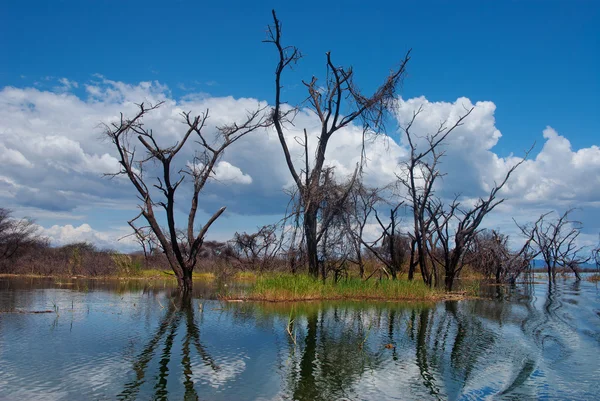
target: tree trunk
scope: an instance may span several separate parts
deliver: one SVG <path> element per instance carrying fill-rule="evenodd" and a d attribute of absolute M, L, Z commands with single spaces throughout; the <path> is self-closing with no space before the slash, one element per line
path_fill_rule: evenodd
<path fill-rule="evenodd" d="M 192 270 L 190 269 L 185 269 L 184 272 L 183 282 L 183 286 L 182 290 L 186 293 L 191 291 L 193 287 L 192 274 Z"/>
<path fill-rule="evenodd" d="M 408 274 L 408 281 L 412 281 L 414 277 L 414 273 L 416 265 L 415 258 L 415 251 L 416 241 L 412 239 L 411 244 L 411 250 L 409 267 Z"/>
<path fill-rule="evenodd" d="M 318 279 L 319 273 L 318 253 L 317 232 L 317 209 L 311 207 L 305 211 L 304 216 L 304 222 L 303 220 L 306 242 L 309 274 Z"/>
<path fill-rule="evenodd" d="M 184 292 L 184 293 L 191 292 L 193 286 L 192 273 L 192 269 L 184 268 L 180 270 L 173 269 L 177 278 L 178 290 Z"/>
<path fill-rule="evenodd" d="M 445 289 L 448 291 L 452 291 L 453 284 L 454 278 L 454 274 L 451 272 L 447 271 L 445 275 Z"/>
<path fill-rule="evenodd" d="M 356 251 L 356 261 L 358 264 L 358 273 L 360 276 L 361 281 L 365 276 L 365 266 L 362 259 L 362 253 L 360 250 L 360 242 Z"/>

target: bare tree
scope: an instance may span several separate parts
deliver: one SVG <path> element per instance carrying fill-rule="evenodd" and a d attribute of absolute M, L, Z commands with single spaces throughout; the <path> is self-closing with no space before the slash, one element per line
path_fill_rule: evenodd
<path fill-rule="evenodd" d="M 417 142 L 418 136 L 412 132 L 412 126 L 424 109 L 420 107 L 413 115 L 407 125 L 401 127 L 410 149 L 408 160 L 402 164 L 401 172 L 397 176 L 400 185 L 405 188 L 407 192 L 406 199 L 412 210 L 414 228 L 412 234 L 411 255 L 408 276 L 409 280 L 413 279 L 416 267 L 419 266 L 424 282 L 431 286 L 433 274 L 428 267 L 427 261 L 428 257 L 427 244 L 430 240 L 430 236 L 432 232 L 432 220 L 428 213 L 428 208 L 434 195 L 434 182 L 442 175 L 438 169 L 439 159 L 445 154 L 438 149 L 451 132 L 462 125 L 474 108 L 468 109 L 453 125 L 448 125 L 446 121 L 442 122 L 435 133 L 425 135 L 425 145 L 420 147 Z"/>
<path fill-rule="evenodd" d="M 153 131 L 144 126 L 143 119 L 147 114 L 160 107 L 162 103 L 147 106 L 143 103 L 138 105 L 138 113 L 132 118 L 125 118 L 122 113 L 118 122 L 105 125 L 105 134 L 116 147 L 121 168 L 119 172 L 110 176 L 125 175 L 134 186 L 138 194 L 140 213 L 129 224 L 133 226 L 136 220 L 142 217 L 147 221 L 177 278 L 179 290 L 189 291 L 192 287 L 192 273 L 197 261 L 197 257 L 209 228 L 224 211 L 225 207 L 219 208 L 197 233 L 195 227 L 200 193 L 214 173 L 215 166 L 227 148 L 244 136 L 267 124 L 262 108 L 247 113 L 244 122 L 217 127 L 215 138 L 209 137 L 204 131 L 209 116 L 208 111 L 193 117 L 190 112 L 181 113 L 186 129 L 181 140 L 173 145 L 167 147 L 159 145 Z M 187 176 L 192 180 L 192 194 L 187 221 L 187 227 L 183 232 L 183 238 L 179 237 L 175 216 L 175 193 Z M 176 177 L 172 170 L 175 158 L 193 136 L 200 149 L 194 157 L 192 164 L 178 171 Z M 158 175 L 151 186 L 145 174 L 146 167 L 151 163 L 158 165 Z M 161 228 L 155 212 L 156 205 L 165 211 L 167 225 L 166 229 Z M 142 157 L 136 157 L 136 149 L 132 142 L 136 139 L 146 152 Z"/>
<path fill-rule="evenodd" d="M 451 125 L 445 121 L 441 123 L 435 133 L 426 135 L 420 147 L 417 143 L 418 137 L 412 131 L 412 127 L 422 110 L 421 106 L 413 115 L 407 125 L 402 128 L 410 149 L 409 159 L 403 163 L 401 173 L 397 175 L 400 185 L 406 189 L 406 197 L 412 210 L 414 228 L 412 233 L 411 258 L 409 269 L 409 279 L 413 278 L 414 270 L 419 266 L 424 282 L 430 286 L 440 281 L 439 274 L 443 268 L 446 289 L 451 290 L 455 278 L 463 267 L 463 258 L 484 217 L 505 199 L 496 199 L 498 193 L 504 186 L 515 169 L 524 162 L 528 154 L 508 171 L 500 183 L 495 183 L 488 196 L 479 198 L 472 208 L 464 208 L 457 196 L 447 208 L 436 194 L 434 185 L 439 177 L 443 176 L 439 169 L 440 159 L 446 154 L 440 149 L 448 135 L 463 123 L 474 109 L 470 108 Z"/>
<path fill-rule="evenodd" d="M 512 251 L 508 244 L 509 237 L 494 230 L 482 230 L 477 233 L 473 239 L 465 256 L 465 264 L 467 264 L 477 271 L 488 277 L 493 277 L 496 283 L 508 282 L 514 283 L 520 274 L 525 270 L 530 267 L 533 259 L 540 253 L 534 249 L 531 237 L 527 238 L 522 247 L 517 251 Z"/>
<path fill-rule="evenodd" d="M 578 240 L 583 224 L 568 217 L 575 209 L 569 209 L 557 218 L 553 219 L 548 218 L 553 212 L 542 214 L 538 220 L 533 224 L 519 227 L 523 234 L 531 238 L 537 247 L 545 263 L 547 270 L 549 282 L 554 281 L 558 267 L 567 268 L 573 271 L 577 280 L 581 279 L 578 269 L 579 265 L 588 262 L 592 257 L 591 255 L 583 256 L 586 247 L 578 245 Z"/>
<path fill-rule="evenodd" d="M 43 246 L 48 246 L 48 240 L 40 234 L 39 229 L 31 219 L 23 219 L 13 218 L 11 210 L 4 208 L 0 208 L 0 267 L 8 262 L 12 262 L 32 247 Z"/>
<path fill-rule="evenodd" d="M 409 60 L 409 53 L 405 56 L 398 68 L 393 70 L 380 87 L 370 96 L 363 95 L 354 83 L 354 74 L 352 68 L 339 67 L 334 64 L 329 51 L 326 55 L 327 78 L 323 86 L 319 85 L 317 78 L 313 77 L 310 82 L 303 82 L 308 92 L 307 104 L 320 120 L 321 125 L 314 160 L 309 162 L 309 151 L 308 136 L 305 129 L 303 146 L 305 151 L 304 171 L 297 169 L 290 153 L 288 141 L 285 135 L 286 125 L 290 123 L 297 108 L 287 107 L 281 95 L 283 72 L 292 66 L 302 57 L 301 53 L 296 47 L 283 45 L 281 41 L 281 24 L 273 10 L 273 26 L 269 27 L 266 42 L 275 45 L 279 58 L 275 72 L 275 104 L 272 110 L 272 121 L 281 144 L 288 168 L 298 189 L 302 210 L 302 222 L 310 275 L 317 277 L 319 273 L 318 245 L 329 223 L 325 221 L 318 222 L 318 218 L 325 171 L 325 157 L 328 143 L 333 135 L 345 127 L 358 122 L 362 123 L 364 134 L 381 132 L 384 128 L 384 118 L 394 100 L 397 89 L 405 73 L 406 66 Z M 353 185 L 347 185 L 347 193 Z M 356 171 L 351 182 L 356 178 Z"/>
<path fill-rule="evenodd" d="M 600 270 L 600 240 L 599 243 L 592 251 L 591 254 L 596 266 L 596 270 Z"/>
<path fill-rule="evenodd" d="M 488 196 L 479 198 L 472 208 L 464 208 L 456 197 L 446 210 L 439 199 L 433 199 L 428 203 L 427 208 L 434 227 L 434 238 L 432 242 L 441 248 L 441 259 L 436 253 L 428 252 L 432 264 L 440 264 L 444 270 L 444 281 L 445 287 L 448 291 L 452 290 L 454 280 L 464 266 L 463 258 L 475 236 L 479 227 L 485 216 L 506 199 L 497 199 L 498 192 L 504 187 L 512 174 L 526 159 L 528 152 L 525 157 L 509 169 L 500 183 L 495 183 Z"/>
<path fill-rule="evenodd" d="M 135 241 L 141 246 L 144 258 L 144 264 L 146 269 L 149 268 L 149 259 L 156 251 L 160 246 L 160 245 L 156 236 L 149 225 L 143 226 L 136 226 L 134 223 L 138 217 L 128 221 L 128 223 L 134 232 L 119 238 L 119 240 L 134 236 Z"/>
<path fill-rule="evenodd" d="M 243 233 L 235 233 L 232 242 L 234 248 L 237 252 L 238 258 L 243 264 L 251 269 L 257 269 L 260 271 L 273 267 L 282 247 L 283 236 L 277 236 L 278 226 L 275 224 L 262 226 L 257 232 L 251 234 Z"/>
<path fill-rule="evenodd" d="M 409 242 L 408 237 L 399 232 L 398 209 L 403 205 L 403 201 L 390 210 L 390 219 L 388 224 L 384 223 L 379 216 L 377 211 L 373 206 L 373 211 L 377 222 L 382 231 L 380 236 L 370 243 L 361 238 L 362 244 L 383 264 L 380 268 L 385 274 L 395 279 L 401 271 L 407 257 L 409 246 Z"/>
<path fill-rule="evenodd" d="M 359 274 L 361 278 L 364 278 L 365 269 L 362 250 L 364 240 L 364 230 L 376 205 L 382 201 L 380 194 L 381 190 L 376 188 L 369 188 L 364 185 L 361 180 L 357 180 L 350 194 L 349 199 L 350 206 L 349 213 L 343 216 L 347 230 L 351 235 L 352 241 L 352 245 L 354 249 L 354 260 L 352 260 L 359 268 Z"/>
<path fill-rule="evenodd" d="M 539 250 L 536 249 L 534 245 L 532 236 L 527 236 L 521 248 L 516 252 L 509 253 L 509 256 L 505 262 L 504 272 L 504 281 L 514 284 L 519 276 L 525 271 L 531 269 L 533 261 L 539 254 Z"/>

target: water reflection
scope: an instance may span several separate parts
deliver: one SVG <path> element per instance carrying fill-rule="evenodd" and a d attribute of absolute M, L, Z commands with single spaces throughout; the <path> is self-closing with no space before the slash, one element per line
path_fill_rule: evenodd
<path fill-rule="evenodd" d="M 159 374 L 155 377 L 154 390 L 154 400 L 166 400 L 168 395 L 167 386 L 169 374 L 169 367 L 174 339 L 182 321 L 185 327 L 181 350 L 182 354 L 181 365 L 184 378 L 183 385 L 185 389 L 184 396 L 185 400 L 195 400 L 199 398 L 194 385 L 191 353 L 193 348 L 204 362 L 208 366 L 214 371 L 218 371 L 219 367 L 201 343 L 200 338 L 200 330 L 196 322 L 196 312 L 193 305 L 191 294 L 182 295 L 175 292 L 169 302 L 164 315 L 157 329 L 133 363 L 133 370 L 135 374 L 135 379 L 125 384 L 123 392 L 118 395 L 118 399 L 127 400 L 136 399 L 142 384 L 147 380 L 146 375 L 148 365 L 155 356 L 158 348 L 162 346 L 162 351 L 158 360 Z"/>
<path fill-rule="evenodd" d="M 144 399 L 275 400 L 486 399 L 593 399 L 597 393 L 600 368 L 595 356 L 600 349 L 600 305 L 597 287 L 589 282 L 561 281 L 550 287 L 546 283 L 487 288 L 489 299 L 432 304 L 364 303 L 321 303 L 289 304 L 224 303 L 214 300 L 214 287 L 199 285 L 194 296 L 182 297 L 173 293 L 170 284 L 75 283 L 5 280 L 0 282 L 0 310 L 12 312 L 0 314 L 0 384 L 3 399 Z M 58 313 L 39 315 L 13 312 L 46 308 L 56 303 Z"/>

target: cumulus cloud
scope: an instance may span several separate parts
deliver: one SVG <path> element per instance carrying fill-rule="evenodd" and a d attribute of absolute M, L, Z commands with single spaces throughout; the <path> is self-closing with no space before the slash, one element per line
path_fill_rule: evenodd
<path fill-rule="evenodd" d="M 226 183 L 235 184 L 240 184 L 247 185 L 252 183 L 252 176 L 243 173 L 241 169 L 225 161 L 220 161 L 215 166 L 211 178 L 219 183 L 228 184 Z M 187 167 L 195 174 L 200 174 L 205 166 L 201 163 L 195 164 L 188 162 Z"/>
<path fill-rule="evenodd" d="M 21 167 L 30 168 L 34 165 L 20 152 L 16 150 L 7 148 L 4 144 L 0 143 L 0 165 L 11 165 Z"/>
<path fill-rule="evenodd" d="M 267 103 L 250 98 L 212 97 L 203 93 L 188 93 L 184 98 L 174 99 L 168 87 L 156 81 L 131 84 L 110 80 L 97 74 L 87 83 L 76 83 L 67 79 L 60 80 L 62 90 L 45 91 L 33 88 L 4 87 L 0 92 L 0 202 L 15 209 L 27 207 L 40 213 L 76 212 L 79 216 L 83 207 L 110 207 L 115 203 L 131 205 L 133 218 L 136 201 L 134 190 L 126 180 L 104 178 L 102 174 L 115 172 L 119 169 L 115 151 L 109 141 L 102 139 L 102 123 L 116 122 L 121 112 L 128 117 L 136 112 L 136 103 L 165 103 L 144 120 L 162 146 L 173 146 L 185 133 L 181 112 L 201 113 L 208 109 L 210 115 L 206 129 L 207 135 L 215 135 L 217 126 L 242 121 L 248 111 Z M 450 197 L 459 192 L 468 200 L 482 195 L 520 159 L 519 154 L 501 158 L 494 149 L 503 137 L 495 122 L 495 103 L 488 101 L 475 102 L 463 97 L 451 102 L 430 102 L 425 97 L 399 99 L 395 110 L 398 123 L 405 124 L 419 107 L 424 107 L 412 128 L 417 137 L 436 131 L 442 120 L 450 124 L 471 107 L 475 108 L 463 125 L 450 135 L 444 146 L 446 153 L 442 167 L 446 174 L 437 189 L 442 196 Z M 539 134 L 543 147 L 517 170 L 501 195 L 508 198 L 507 205 L 491 218 L 490 224 L 505 224 L 516 211 L 531 219 L 539 211 L 577 206 L 596 211 L 600 205 L 600 149 L 596 146 L 575 150 L 566 137 L 549 127 Z M 226 150 L 200 206 L 210 211 L 226 204 L 229 211 L 243 215 L 275 215 L 283 212 L 287 203 L 282 189 L 293 184 L 285 163 L 276 133 L 271 128 L 250 133 Z M 369 141 L 364 148 L 366 157 L 365 180 L 368 185 L 382 186 L 394 181 L 399 165 L 408 155 L 405 138 L 394 131 Z M 327 164 L 335 167 L 338 177 L 350 176 L 361 159 L 362 127 L 348 126 L 332 137 L 327 152 Z M 304 168 L 304 128 L 308 134 L 308 147 L 311 157 L 315 152 L 320 130 L 318 118 L 310 110 L 301 110 L 286 133 L 293 161 L 299 171 Z M 91 234 L 85 226 L 54 228 L 53 237 L 66 238 L 76 230 L 98 241 L 108 241 L 109 230 Z M 174 174 L 193 158 L 196 148 L 191 140 L 174 166 Z M 184 210 L 190 191 L 183 184 L 176 205 Z M 585 224 L 593 231 L 599 229 L 597 213 L 591 213 Z M 145 176 L 152 180 L 158 173 L 149 166 Z M 78 86 L 85 90 L 79 97 L 70 91 Z"/>
<path fill-rule="evenodd" d="M 137 250 L 138 246 L 133 237 L 123 237 L 130 233 L 127 227 L 105 231 L 94 230 L 89 224 L 85 223 L 78 226 L 74 226 L 69 224 L 63 225 L 54 225 L 48 228 L 40 227 L 40 233 L 49 238 L 52 245 L 59 246 L 80 242 L 88 242 L 93 244 L 100 248 L 115 249 L 123 251 L 128 251 Z"/>
<path fill-rule="evenodd" d="M 247 185 L 252 183 L 252 176 L 245 174 L 237 167 L 225 161 L 221 161 L 216 165 L 215 170 L 215 178 L 217 181 L 224 182 L 235 183 Z"/>
<path fill-rule="evenodd" d="M 512 217 L 522 222 L 533 220 L 542 213 L 552 210 L 563 211 L 572 207 L 583 208 L 586 231 L 597 233 L 600 229 L 600 220 L 595 216 L 600 203 L 600 149 L 595 145 L 588 148 L 573 150 L 570 141 L 549 126 L 542 131 L 543 146 L 518 168 L 499 195 L 508 201 L 486 219 L 484 226 L 499 227 L 505 232 L 516 233 Z M 500 158 L 493 150 L 503 135 L 495 126 L 495 105 L 491 102 L 472 102 L 466 98 L 460 98 L 453 102 L 430 102 L 424 97 L 405 100 L 399 99 L 396 115 L 399 124 L 405 126 L 420 107 L 424 110 L 417 118 L 411 130 L 423 142 L 426 135 L 436 132 L 441 123 L 446 121 L 446 126 L 451 126 L 473 106 L 473 111 L 459 128 L 449 135 L 443 146 L 445 153 L 441 167 L 445 174 L 437 189 L 442 196 L 450 198 L 460 193 L 466 202 L 472 202 L 488 193 L 494 183 L 499 182 L 511 167 L 522 160 L 522 156 L 512 155 Z M 399 140 L 406 146 L 406 137 Z"/>
<path fill-rule="evenodd" d="M 454 103 L 440 102 L 428 102 L 424 97 L 398 101 L 397 117 L 400 124 L 406 124 L 419 107 L 423 106 L 423 113 L 417 118 L 412 131 L 417 135 L 423 137 L 428 133 L 435 132 L 441 121 L 447 121 L 447 127 L 451 125 L 470 108 L 474 107 L 473 111 L 463 124 L 450 134 L 444 144 L 445 155 L 442 167 L 447 175 L 443 178 L 442 187 L 446 194 L 462 193 L 468 196 L 476 197 L 489 191 L 492 185 L 500 180 L 512 166 L 523 159 L 518 156 L 499 157 L 493 149 L 503 135 L 495 126 L 495 105 L 490 102 L 478 102 L 474 104 L 467 98 L 459 98 Z M 568 139 L 558 133 L 552 127 L 546 127 L 542 134 L 544 140 L 542 149 L 519 167 L 514 174 L 502 193 L 514 202 L 529 203 L 536 205 L 544 204 L 556 207 L 564 207 L 572 203 L 576 206 L 595 206 L 595 202 L 600 196 L 600 149 L 595 146 L 574 151 Z"/>

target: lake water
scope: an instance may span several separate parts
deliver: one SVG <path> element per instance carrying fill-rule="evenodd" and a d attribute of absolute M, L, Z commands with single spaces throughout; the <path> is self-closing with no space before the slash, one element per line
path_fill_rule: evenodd
<path fill-rule="evenodd" d="M 489 299 L 421 304 L 389 303 L 316 303 L 294 304 L 226 303 L 214 299 L 214 287 L 196 282 L 194 297 L 176 297 L 167 283 L 38 280 L 28 279 L 0 279 L 0 310 L 13 312 L 0 314 L 0 400 L 133 400 L 165 399 L 176 400 L 424 400 L 431 399 L 472 400 L 487 399 L 524 400 L 533 399 L 587 400 L 600 399 L 600 291 L 595 284 L 561 279 L 551 288 L 544 282 L 510 288 L 488 287 Z M 14 313 L 48 310 L 52 313 Z"/>

